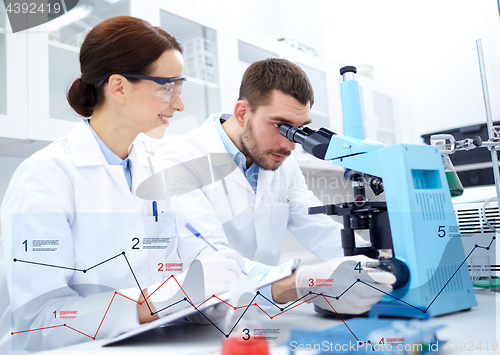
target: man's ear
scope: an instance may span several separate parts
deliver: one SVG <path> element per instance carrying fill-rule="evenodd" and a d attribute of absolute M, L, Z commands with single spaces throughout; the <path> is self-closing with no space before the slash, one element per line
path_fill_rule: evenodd
<path fill-rule="evenodd" d="M 108 93 L 112 99 L 119 103 L 123 103 L 126 101 L 126 97 L 125 92 L 126 91 L 125 87 L 127 84 L 126 79 L 120 75 L 114 74 L 109 77 L 109 79 L 107 89 Z"/>
<path fill-rule="evenodd" d="M 240 127 L 244 127 L 245 123 L 245 120 L 247 116 L 250 112 L 250 108 L 247 100 L 238 100 L 235 105 L 234 108 L 233 115 L 236 120 L 236 121 Z"/>

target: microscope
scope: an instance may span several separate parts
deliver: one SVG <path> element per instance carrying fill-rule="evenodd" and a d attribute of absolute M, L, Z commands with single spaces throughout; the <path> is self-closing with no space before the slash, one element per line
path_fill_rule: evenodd
<path fill-rule="evenodd" d="M 348 66 L 340 69 L 343 80 L 341 87 L 344 135 L 338 135 L 322 127 L 316 131 L 309 128 L 299 128 L 284 124 L 279 127 L 280 133 L 292 142 L 301 144 L 305 151 L 320 159 L 329 160 L 345 169 L 344 177 L 353 183 L 354 201 L 340 204 L 313 207 L 309 208 L 309 214 L 321 213 L 342 216 L 344 227 L 340 233 L 345 256 L 363 254 L 372 258 L 379 258 L 381 262 L 380 269 L 394 273 L 397 279 L 391 294 L 385 296 L 370 310 L 369 317 L 388 316 L 426 319 L 435 316 L 469 309 L 477 305 L 455 214 L 439 148 L 435 146 L 400 144 L 387 147 L 382 143 L 365 138 L 358 83 L 355 79 L 356 67 Z M 370 247 L 356 247 L 355 230 L 369 230 Z M 367 185 L 377 195 L 384 193 L 387 201 L 368 201 L 365 193 Z M 378 256 L 382 250 L 393 256 L 388 259 Z"/>

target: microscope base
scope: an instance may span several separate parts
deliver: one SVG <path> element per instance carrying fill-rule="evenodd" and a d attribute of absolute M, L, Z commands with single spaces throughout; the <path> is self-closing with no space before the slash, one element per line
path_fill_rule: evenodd
<path fill-rule="evenodd" d="M 431 317 L 429 313 L 425 313 L 421 310 L 410 307 L 408 305 L 400 304 L 389 303 L 379 302 L 373 306 L 368 315 L 369 318 L 389 317 L 406 318 L 411 318 L 428 319 Z"/>

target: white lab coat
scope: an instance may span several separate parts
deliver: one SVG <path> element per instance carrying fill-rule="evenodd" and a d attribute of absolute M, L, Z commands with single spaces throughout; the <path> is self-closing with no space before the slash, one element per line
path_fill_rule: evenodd
<path fill-rule="evenodd" d="M 83 121 L 66 137 L 58 140 L 25 160 L 13 175 L 1 208 L 2 230 L 0 242 L 0 287 L 9 286 L 8 291 L 2 290 L 0 306 L 0 354 L 9 353 L 11 340 L 15 351 L 19 346 L 33 352 L 90 340 L 89 337 L 64 327 L 35 331 L 11 336 L 10 331 L 14 332 L 66 324 L 93 338 L 116 290 L 137 300 L 140 291 L 128 265 L 127 259 L 142 289 L 173 274 L 159 271 L 159 263 L 178 262 L 177 241 L 168 222 L 168 213 L 160 214 L 158 223 L 152 215 L 152 201 L 141 200 L 135 194 L 138 185 L 152 175 L 145 154 L 133 148 L 129 155 L 132 165 L 132 194 L 126 181 L 122 166 L 109 165 L 89 127 Z M 137 303 L 116 295 L 97 334 L 97 339 L 114 336 L 138 326 Z M 119 256 L 84 273 L 77 271 L 12 261 L 12 258 L 84 270 L 117 255 Z M 170 237 L 165 249 L 145 249 L 149 245 L 143 238 Z M 60 318 L 61 311 L 78 312 L 74 319 Z M 166 212 L 166 200 L 158 200 L 158 212 Z M 57 241 L 46 245 L 47 240 Z"/>
<path fill-rule="evenodd" d="M 323 261 L 343 256 L 340 234 L 341 225 L 325 215 L 308 215 L 308 207 L 323 205 L 306 186 L 305 179 L 294 157 L 288 157 L 276 171 L 265 171 L 260 168 L 256 194 L 252 189 L 241 170 L 235 164 L 232 157 L 228 155 L 223 143 L 214 125 L 214 120 L 219 119 L 221 114 L 215 114 L 208 118 L 200 128 L 195 129 L 179 139 L 173 140 L 155 153 L 155 158 L 163 163 L 169 186 L 169 194 L 178 219 L 178 234 L 186 240 L 192 233 L 183 227 L 188 221 L 207 238 L 215 242 L 228 245 L 246 258 L 268 265 L 278 265 L 287 229 L 309 250 Z M 201 251 L 197 248 L 186 243 L 179 247 L 179 254 L 184 261 L 192 260 Z"/>

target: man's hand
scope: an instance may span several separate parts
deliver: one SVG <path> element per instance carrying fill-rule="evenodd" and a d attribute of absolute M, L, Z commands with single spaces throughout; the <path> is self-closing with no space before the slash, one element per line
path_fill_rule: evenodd
<path fill-rule="evenodd" d="M 296 273 L 296 282 L 297 294 L 299 298 L 305 296 L 304 300 L 309 300 L 319 307 L 331 311 L 333 307 L 338 313 L 359 314 L 366 312 L 384 296 L 383 292 L 390 293 L 396 280 L 395 275 L 373 268 L 379 266 L 379 260 L 371 259 L 363 255 L 334 259 L 318 265 L 300 267 Z M 357 280 L 372 283 L 376 289 L 363 284 Z M 336 298 L 350 287 L 352 287 L 337 300 Z M 321 293 L 332 297 L 315 296 Z M 312 290 L 313 294 L 308 295 Z"/>

